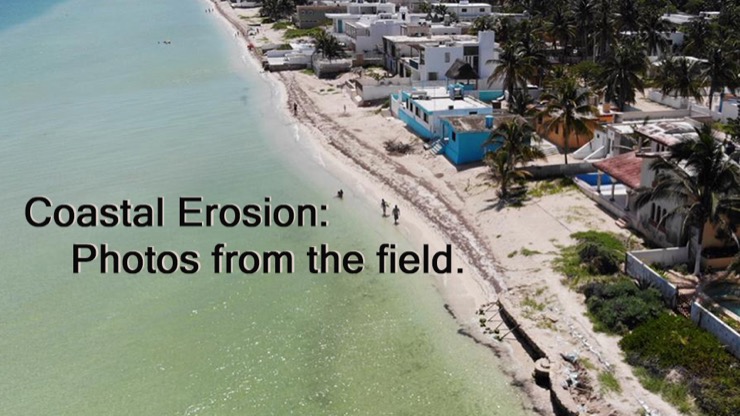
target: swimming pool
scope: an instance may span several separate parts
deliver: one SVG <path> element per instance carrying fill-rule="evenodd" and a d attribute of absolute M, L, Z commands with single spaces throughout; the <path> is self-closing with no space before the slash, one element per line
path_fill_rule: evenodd
<path fill-rule="evenodd" d="M 587 173 L 585 174 L 576 175 L 576 179 L 577 178 L 586 183 L 592 186 L 596 186 L 598 183 L 598 173 Z M 618 181 L 606 174 L 601 174 L 601 185 L 610 185 L 613 183 L 619 183 Z"/>
<path fill-rule="evenodd" d="M 703 290 L 705 294 L 712 298 L 716 302 L 723 307 L 731 311 L 736 315 L 740 317 L 740 283 L 736 282 L 717 282 L 719 283 L 709 285 Z"/>

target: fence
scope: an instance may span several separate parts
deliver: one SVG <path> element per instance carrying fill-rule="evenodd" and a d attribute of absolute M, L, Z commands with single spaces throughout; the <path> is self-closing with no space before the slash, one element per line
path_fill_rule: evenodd
<path fill-rule="evenodd" d="M 711 333 L 735 356 L 740 359 L 740 334 L 712 313 L 697 302 L 693 302 L 691 309 L 691 319 L 700 327 Z"/>
<path fill-rule="evenodd" d="M 675 308 L 677 304 L 678 294 L 678 290 L 676 286 L 669 282 L 656 272 L 642 260 L 638 258 L 635 254 L 639 255 L 642 254 L 646 260 L 651 257 L 657 257 L 654 252 L 659 252 L 663 250 L 647 250 L 644 252 L 628 252 L 626 256 L 625 270 L 628 275 L 643 283 L 646 283 L 656 288 L 661 294 L 666 304 L 671 308 Z M 688 250 L 684 247 L 675 249 L 677 250 L 669 253 L 665 257 L 678 257 L 682 254 L 678 250 Z M 669 264 L 662 261 L 654 261 L 654 263 Z"/>

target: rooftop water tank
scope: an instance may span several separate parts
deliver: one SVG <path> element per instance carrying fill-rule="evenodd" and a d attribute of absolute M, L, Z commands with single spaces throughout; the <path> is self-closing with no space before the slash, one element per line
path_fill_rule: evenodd
<path fill-rule="evenodd" d="M 493 127 L 494 117 L 491 115 L 486 115 L 485 120 L 485 127 L 488 129 L 492 129 Z"/>

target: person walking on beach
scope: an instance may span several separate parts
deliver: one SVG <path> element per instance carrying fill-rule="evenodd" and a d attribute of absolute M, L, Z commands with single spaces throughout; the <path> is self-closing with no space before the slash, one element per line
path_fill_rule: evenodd
<path fill-rule="evenodd" d="M 392 211 L 392 212 L 394 219 L 394 224 L 397 226 L 400 215 L 400 210 L 397 205 L 395 205 Z"/>
<path fill-rule="evenodd" d="M 293 108 L 294 116 L 297 116 L 297 107 L 298 109 L 297 103 L 293 103 Z"/>
<path fill-rule="evenodd" d="M 382 199 L 381 204 L 382 211 L 383 213 L 383 217 L 387 217 L 387 211 L 386 211 L 389 206 L 389 204 L 384 200 L 386 199 Z"/>
<path fill-rule="evenodd" d="M 344 193 L 342 189 L 341 189 L 337 192 L 337 196 L 339 199 L 343 199 L 343 195 Z"/>

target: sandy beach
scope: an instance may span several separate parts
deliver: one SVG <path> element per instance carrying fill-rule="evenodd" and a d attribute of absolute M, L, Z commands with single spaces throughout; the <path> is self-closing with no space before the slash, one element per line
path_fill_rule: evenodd
<path fill-rule="evenodd" d="M 345 198 L 363 198 L 380 213 L 381 198 L 399 206 L 402 214 L 397 230 L 418 245 L 430 244 L 433 249 L 441 249 L 448 243 L 453 245 L 455 256 L 453 268 L 464 268 L 464 273 L 438 277 L 437 285 L 451 313 L 460 325 L 460 331 L 491 347 L 493 352 L 502 357 L 513 384 L 520 386 L 530 399 L 526 406 L 541 414 L 553 414 L 549 391 L 536 385 L 532 377 L 534 362 L 512 334 L 499 341 L 481 331 L 477 310 L 501 298 L 512 305 L 510 312 L 531 337 L 543 348 L 552 362 L 553 389 L 565 391 L 558 383 L 565 378 L 563 354 L 577 352 L 594 364 L 588 371 L 594 390 L 586 395 L 572 391 L 573 404 L 591 415 L 635 415 L 642 409 L 650 409 L 662 415 L 677 414 L 672 407 L 640 385 L 623 359 L 615 337 L 593 331 L 582 296 L 561 283 L 562 276 L 553 270 L 552 262 L 561 248 L 574 243 L 569 236 L 577 231 L 600 230 L 629 235 L 592 201 L 573 188 L 556 194 L 533 198 L 520 207 L 500 207 L 485 165 L 459 170 L 443 157 L 424 150 L 421 141 L 384 110 L 374 107 L 358 108 L 344 91 L 342 86 L 356 74 L 345 74 L 338 79 L 323 80 L 299 71 L 264 74 L 281 90 L 285 112 L 292 113 L 292 104 L 297 104 L 302 133 L 320 153 L 328 168 L 350 186 L 345 191 Z M 234 11 L 224 2 L 215 1 L 217 8 L 246 35 L 250 23 L 259 22 L 256 9 Z M 234 39 L 245 44 L 282 43 L 282 34 L 264 25 L 252 39 L 241 36 Z M 601 393 L 596 380 L 598 372 L 612 371 L 621 384 L 622 393 Z M 413 144 L 414 151 L 404 156 L 390 156 L 382 145 L 387 139 Z M 562 156 L 553 156 L 551 160 L 560 163 Z M 486 317 L 491 317 L 497 308 L 492 308 Z M 255 58 L 251 62 L 259 67 L 259 61 Z"/>

